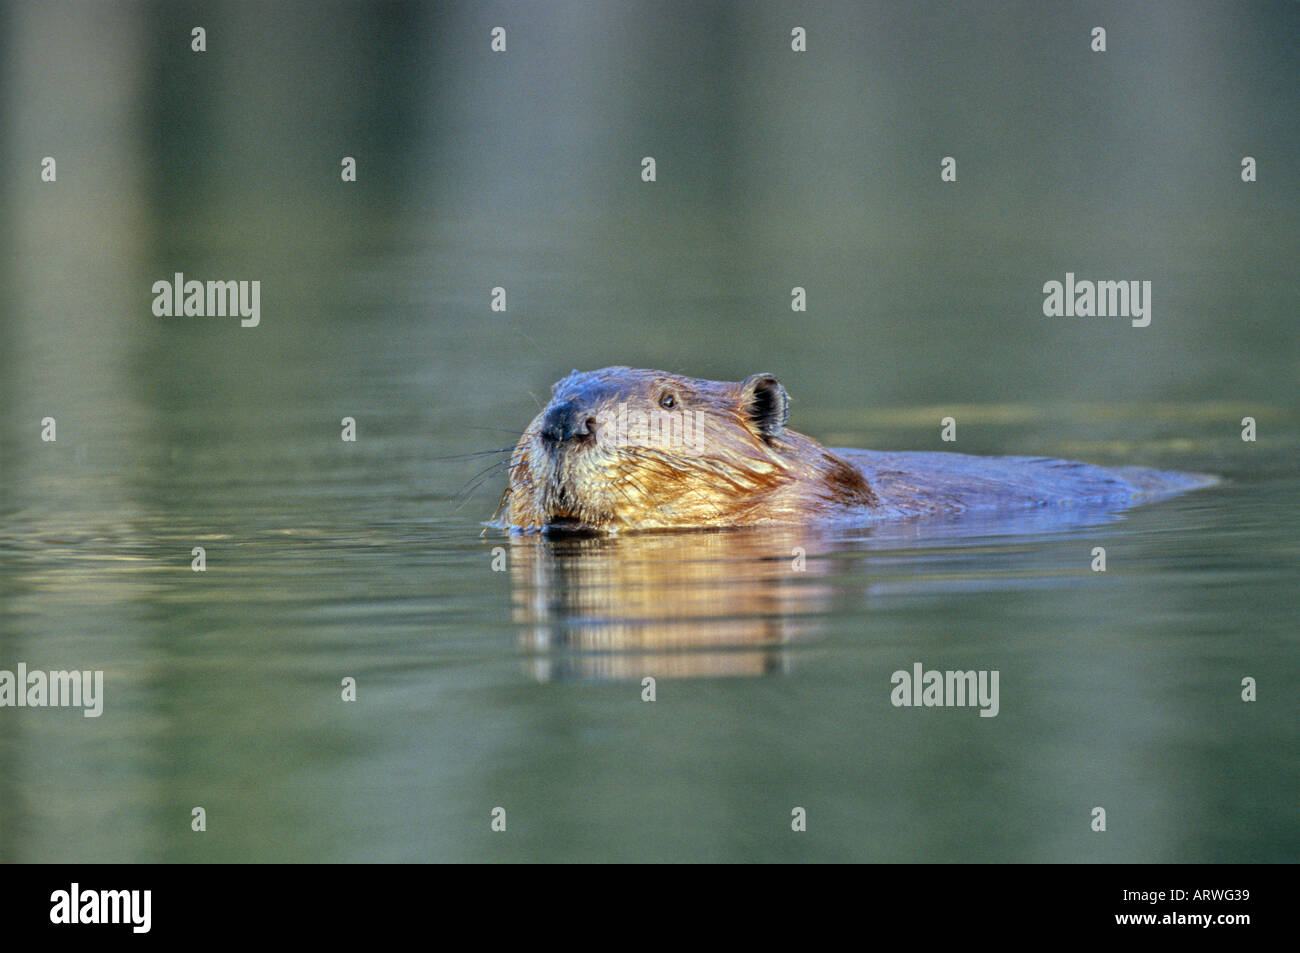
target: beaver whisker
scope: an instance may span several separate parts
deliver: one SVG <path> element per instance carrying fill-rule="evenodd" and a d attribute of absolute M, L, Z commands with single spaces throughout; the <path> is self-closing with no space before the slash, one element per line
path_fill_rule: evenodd
<path fill-rule="evenodd" d="M 459 509 L 467 503 L 477 489 L 489 480 L 501 473 L 505 472 L 504 467 L 494 467 L 476 478 L 472 478 L 472 485 L 468 485 L 456 494 L 461 498 L 455 509 Z"/>
<path fill-rule="evenodd" d="M 509 466 L 508 461 L 496 461 L 477 473 L 471 476 L 466 483 L 474 482 L 486 476 L 491 476 L 501 472 L 505 472 Z"/>
<path fill-rule="evenodd" d="M 458 454 L 442 455 L 430 458 L 437 461 L 465 459 L 496 454 L 507 453 L 512 453 L 515 449 L 513 446 L 504 448 L 474 451 Z"/>
<path fill-rule="evenodd" d="M 504 433 L 514 437 L 518 437 L 518 431 L 508 428 L 490 427 L 474 425 L 467 425 L 464 429 L 478 430 L 491 432 Z"/>
<path fill-rule="evenodd" d="M 471 493 L 486 481 L 496 476 L 507 472 L 507 467 L 503 464 L 498 464 L 471 477 L 458 493 Z"/>

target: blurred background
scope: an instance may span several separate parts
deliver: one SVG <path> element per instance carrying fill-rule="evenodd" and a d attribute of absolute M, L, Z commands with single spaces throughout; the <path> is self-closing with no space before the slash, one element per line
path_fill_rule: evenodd
<path fill-rule="evenodd" d="M 1291 3 L 226 3 L 0 2 L 0 598 L 0 665 L 106 670 L 106 714 L 94 722 L 68 711 L 0 710 L 0 860 L 1295 860 L 1298 834 L 1295 685 L 1296 400 L 1300 8 Z M 481 452 L 509 446 L 563 374 L 618 362 L 734 381 L 759 370 L 778 374 L 794 399 L 791 425 L 832 445 L 1054 455 L 1223 473 L 1224 487 L 1168 504 L 1069 525 L 989 526 L 936 540 L 876 533 L 553 544 L 479 535 L 505 483 Z M 1002 715 L 890 708 L 888 674 L 914 662 L 1002 669 Z M 261 322 L 153 316 L 153 282 L 185 277 L 261 281 Z M 1152 320 L 1044 317 L 1042 285 L 1065 277 L 1151 280 Z M 653 705 L 640 702 L 639 672 L 677 676 Z M 1243 675 L 1272 675 L 1256 706 L 1236 697 Z M 1087 812 L 1103 803 L 1123 833 L 1092 835 Z M 795 580 L 784 567 L 794 545 L 808 549 L 815 570 Z M 1087 569 L 1094 544 L 1123 554 L 1104 577 Z M 810 831 L 791 840 L 789 811 L 808 807 Z M 509 837 L 487 830 L 495 805 L 511 812 Z M 209 808 L 209 832 L 188 830 L 192 805 Z M 958 419 L 958 445 L 939 442 L 940 418 Z M 359 678 L 358 702 L 337 700 L 342 676 Z M 510 549 L 510 571 L 491 572 L 492 547 Z M 207 548 L 208 572 L 190 571 L 191 547 Z M 1242 417 L 1258 419 L 1259 441 L 1240 440 Z M 339 440 L 342 417 L 357 419 L 357 443 Z M 942 157 L 957 159 L 957 182 L 940 182 Z M 1241 181 L 1242 157 L 1258 160 L 1258 182 Z M 790 310 L 792 287 L 807 289 L 807 312 Z M 657 182 L 641 181 L 642 157 L 656 158 Z M 1107 52 L 1091 51 L 1092 27 L 1105 27 Z M 791 51 L 793 27 L 807 29 L 807 52 Z M 57 419 L 57 442 L 39 439 L 45 416 Z"/>

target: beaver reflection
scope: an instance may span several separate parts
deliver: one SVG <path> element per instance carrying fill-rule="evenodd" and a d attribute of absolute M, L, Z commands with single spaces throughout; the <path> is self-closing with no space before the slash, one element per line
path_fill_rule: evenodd
<path fill-rule="evenodd" d="M 528 669 L 540 680 L 571 678 L 622 680 L 761 675 L 789 670 L 792 643 L 816 634 L 820 627 L 813 616 L 827 610 L 830 588 L 817 580 L 825 571 L 823 562 L 798 556 L 795 549 L 815 557 L 814 544 L 793 528 L 747 531 L 550 539 L 538 536 L 516 536 L 511 539 L 510 568 L 515 621 L 522 625 L 521 642 L 528 653 Z"/>

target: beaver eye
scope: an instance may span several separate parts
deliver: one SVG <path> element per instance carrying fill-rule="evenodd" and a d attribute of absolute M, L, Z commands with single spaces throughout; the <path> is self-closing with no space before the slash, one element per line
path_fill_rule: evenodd
<path fill-rule="evenodd" d="M 659 400 L 659 406 L 666 410 L 670 410 L 676 405 L 676 400 L 673 394 L 669 393 L 664 393 Z"/>

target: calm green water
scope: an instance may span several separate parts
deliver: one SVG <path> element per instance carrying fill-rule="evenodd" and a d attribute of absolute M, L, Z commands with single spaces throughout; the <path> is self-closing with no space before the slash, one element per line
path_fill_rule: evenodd
<path fill-rule="evenodd" d="M 586 24 L 609 42 L 581 46 L 563 15 L 517 33 L 520 54 L 502 66 L 456 38 L 492 25 L 471 7 L 402 24 L 235 4 L 210 19 L 223 41 L 198 62 L 168 47 L 170 28 L 103 4 L 85 21 L 21 5 L 7 8 L 6 153 L 60 155 L 58 186 L 8 180 L 0 323 L 0 668 L 103 669 L 105 713 L 0 708 L 0 861 L 443 860 L 1295 861 L 1300 854 L 1296 542 L 1299 537 L 1295 175 L 1276 168 L 1252 187 L 1234 178 L 1242 138 L 1273 159 L 1295 154 L 1295 105 L 1267 84 L 1180 90 L 1179 71 L 1230 78 L 1237 62 L 1294 63 L 1266 19 L 1234 21 L 1222 45 L 1202 49 L 1200 27 L 1175 30 L 1099 77 L 1093 61 L 1052 52 L 1053 33 L 1010 39 L 993 15 L 888 20 L 884 33 L 834 5 L 810 20 L 816 37 L 855 40 L 797 64 L 755 39 L 784 20 L 765 6 L 753 21 L 701 13 L 705 38 L 645 12 Z M 557 377 L 614 362 L 726 379 L 773 371 L 794 397 L 791 425 L 832 445 L 1048 455 L 1223 474 L 1222 486 L 1130 511 L 821 533 L 796 529 L 561 542 L 483 534 L 504 478 L 475 479 L 527 423 Z M 1154 282 L 1153 322 L 1044 318 L 1040 287 L 1066 273 Z M 174 274 L 262 281 L 262 322 L 153 316 L 150 287 Z M 1000 672 L 1000 713 L 892 707 L 890 674 L 913 666 Z M 959 149 L 973 160 L 955 192 L 933 186 L 933 155 Z M 1159 124 L 1128 161 L 1115 155 L 1154 113 L 1185 120 Z M 931 43 L 950 51 L 934 80 L 911 75 Z M 74 67 L 90 81 L 69 105 L 52 93 Z M 952 103 L 952 86 L 980 93 L 981 120 Z M 357 183 L 337 181 L 341 154 L 362 156 Z M 640 183 L 638 160 L 659 153 L 660 182 Z M 791 286 L 808 288 L 809 312 L 790 312 Z M 1110 12 L 1140 37 L 1148 25 L 1118 7 Z M 958 419 L 957 445 L 938 440 L 944 416 Z M 507 312 L 488 308 L 494 286 L 508 288 Z M 192 807 L 207 809 L 207 832 L 190 831 Z M 1258 679 L 1258 702 L 1240 700 L 1244 677 Z M 1093 807 L 1107 809 L 1107 832 L 1089 830 Z M 790 831 L 792 808 L 807 809 L 807 832 Z M 343 416 L 357 420 L 357 442 L 339 439 Z M 1244 416 L 1258 420 L 1258 441 L 1240 439 Z M 43 417 L 57 419 L 57 441 L 40 440 Z M 575 43 L 563 58 L 528 45 Z M 382 76 L 363 68 L 388 49 Z"/>

